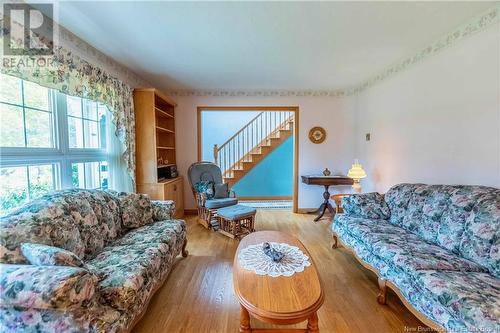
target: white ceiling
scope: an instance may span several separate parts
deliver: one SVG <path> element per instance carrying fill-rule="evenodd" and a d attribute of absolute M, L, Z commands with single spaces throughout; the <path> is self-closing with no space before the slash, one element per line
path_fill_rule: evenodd
<path fill-rule="evenodd" d="M 492 6 L 492 2 L 140 2 L 100 2 L 79 1 L 59 3 L 59 22 L 74 33 L 161 89 L 269 89 L 330 90 L 353 87 L 399 59 L 409 55 L 461 24 L 469 18 Z"/>

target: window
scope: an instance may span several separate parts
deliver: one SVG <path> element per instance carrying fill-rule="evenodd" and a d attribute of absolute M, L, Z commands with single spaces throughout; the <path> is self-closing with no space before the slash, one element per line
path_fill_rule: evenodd
<path fill-rule="evenodd" d="M 72 183 L 73 187 L 91 189 L 108 189 L 108 169 L 106 160 L 101 162 L 95 162 L 73 163 L 72 166 Z"/>
<path fill-rule="evenodd" d="M 0 112 L 2 117 L 0 147 L 41 147 L 54 148 L 53 127 L 53 116 L 52 93 L 50 90 L 29 82 L 24 81 L 13 77 L 2 75 L 2 86 L 0 92 Z"/>
<path fill-rule="evenodd" d="M 6 75 L 0 73 L 0 216 L 14 208 L 51 190 L 74 187 L 93 189 L 107 189 L 109 183 L 107 143 L 107 131 L 109 112 L 105 105 L 94 101 L 66 95 L 30 82 Z"/>

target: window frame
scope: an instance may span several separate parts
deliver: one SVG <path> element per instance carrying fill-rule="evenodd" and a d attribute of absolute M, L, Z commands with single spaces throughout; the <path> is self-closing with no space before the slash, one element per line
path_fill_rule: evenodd
<path fill-rule="evenodd" d="M 86 162 L 100 162 L 105 161 L 109 164 L 109 154 L 106 148 L 69 148 L 68 114 L 66 98 L 67 95 L 53 89 L 49 89 L 50 104 L 52 105 L 52 115 L 53 141 L 54 147 L 50 148 L 46 147 L 0 147 L 0 167 L 15 167 L 36 165 L 55 164 L 54 174 L 55 178 L 54 183 L 55 187 L 54 190 L 68 188 L 73 188 L 72 181 L 72 164 Z M 7 101 L 3 104 L 11 105 L 15 105 Z M 23 98 L 23 108 L 27 107 L 24 103 L 24 95 Z M 106 124 L 106 131 L 109 130 L 108 124 Z M 106 122 L 111 121 L 107 116 Z M 23 125 L 23 132 L 27 128 Z M 101 139 L 107 140 L 108 133 L 106 137 Z"/>

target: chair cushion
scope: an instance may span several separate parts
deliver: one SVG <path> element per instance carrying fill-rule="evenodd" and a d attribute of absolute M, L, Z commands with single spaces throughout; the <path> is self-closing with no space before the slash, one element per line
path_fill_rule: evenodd
<path fill-rule="evenodd" d="M 500 331 L 500 281 L 496 278 L 486 273 L 463 272 L 447 271 L 420 271 L 417 275 L 415 283 L 427 297 L 432 298 L 444 306 L 452 316 L 466 324 L 471 331 L 479 330 L 483 332 L 496 332 Z"/>
<path fill-rule="evenodd" d="M 214 189 L 215 195 L 214 193 L 214 198 L 218 199 L 221 198 L 228 198 L 229 196 L 229 187 L 227 183 L 222 183 L 224 184 L 214 184 Z"/>
<path fill-rule="evenodd" d="M 236 205 L 239 199 L 235 198 L 222 198 L 220 199 L 215 199 L 207 200 L 205 203 L 205 207 L 211 209 L 215 209 L 229 206 Z"/>
<path fill-rule="evenodd" d="M 251 207 L 240 205 L 234 205 L 232 206 L 227 207 L 219 209 L 218 208 L 217 214 L 222 217 L 229 220 L 234 220 L 255 215 L 256 211 L 256 209 Z"/>
<path fill-rule="evenodd" d="M 66 266 L 81 267 L 85 265 L 82 260 L 72 252 L 56 247 L 40 244 L 26 243 L 21 244 L 21 251 L 30 264 L 34 265 L 43 266 Z"/>

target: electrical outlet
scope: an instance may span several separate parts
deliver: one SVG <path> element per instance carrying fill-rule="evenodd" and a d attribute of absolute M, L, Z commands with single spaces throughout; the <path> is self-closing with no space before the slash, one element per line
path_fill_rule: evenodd
<path fill-rule="evenodd" d="M 366 141 L 370 141 L 371 139 L 371 134 L 370 133 L 366 133 L 365 136 Z"/>

